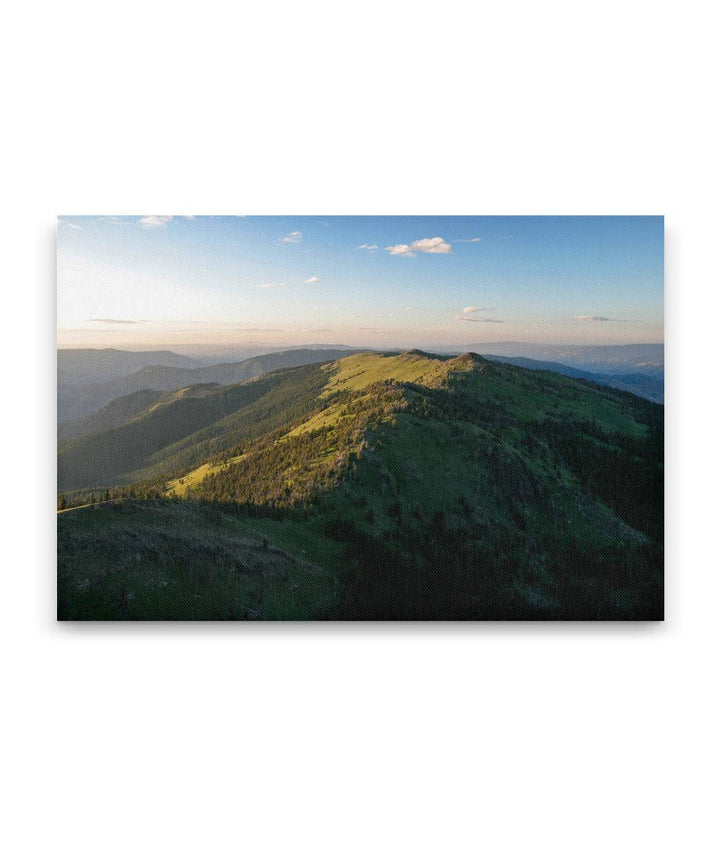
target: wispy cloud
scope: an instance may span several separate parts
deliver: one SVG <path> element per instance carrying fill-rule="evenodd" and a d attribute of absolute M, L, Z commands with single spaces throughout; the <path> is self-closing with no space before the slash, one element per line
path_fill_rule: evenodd
<path fill-rule="evenodd" d="M 313 275 L 303 281 L 306 284 L 315 284 L 320 282 L 321 280 L 318 276 L 314 275 Z"/>
<path fill-rule="evenodd" d="M 69 222 L 69 221 L 58 218 L 58 227 L 64 227 L 68 228 L 72 230 L 85 231 L 80 225 Z"/>
<path fill-rule="evenodd" d="M 473 237 L 475 238 L 465 239 L 456 239 L 452 242 L 453 244 L 460 243 L 473 243 L 480 242 L 482 238 L 478 237 Z"/>
<path fill-rule="evenodd" d="M 608 317 L 604 316 L 592 315 L 579 315 L 574 317 L 574 320 L 578 322 L 603 322 L 618 321 L 622 319 L 615 319 Z"/>
<path fill-rule="evenodd" d="M 504 323 L 503 319 L 480 318 L 469 315 L 461 315 L 456 318 L 456 320 L 465 322 L 480 323 Z"/>
<path fill-rule="evenodd" d="M 285 283 L 263 283 L 258 285 L 259 288 L 267 289 L 279 287 L 284 287 Z"/>
<path fill-rule="evenodd" d="M 491 311 L 495 309 L 495 307 L 482 307 L 468 306 L 462 310 L 464 314 L 471 314 L 479 312 Z"/>
<path fill-rule="evenodd" d="M 133 218 L 128 218 L 127 216 L 113 215 L 102 215 L 97 218 L 99 222 L 109 223 L 114 225 L 125 226 L 133 223 Z"/>
<path fill-rule="evenodd" d="M 169 222 L 173 219 L 173 215 L 149 215 L 139 219 L 138 222 L 143 229 L 150 230 L 165 228 Z"/>
<path fill-rule="evenodd" d="M 303 235 L 301 231 L 292 231 L 283 237 L 278 240 L 281 242 L 294 244 L 302 242 Z"/>
<path fill-rule="evenodd" d="M 439 236 L 433 238 L 425 238 L 417 240 L 410 244 L 398 244 L 389 246 L 385 248 L 389 254 L 407 257 L 415 257 L 417 253 L 438 254 L 448 254 L 452 253 L 452 245 Z"/>
<path fill-rule="evenodd" d="M 357 246 L 356 249 L 362 249 L 366 250 L 371 253 L 377 251 L 379 247 L 377 244 L 370 244 L 364 243 Z"/>
<path fill-rule="evenodd" d="M 142 323 L 141 321 L 121 319 L 105 318 L 93 318 L 88 320 L 87 318 L 88 322 L 109 324 L 128 325 L 132 325 Z"/>

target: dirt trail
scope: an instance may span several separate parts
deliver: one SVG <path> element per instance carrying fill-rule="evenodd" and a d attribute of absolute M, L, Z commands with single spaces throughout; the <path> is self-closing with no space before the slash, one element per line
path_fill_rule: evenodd
<path fill-rule="evenodd" d="M 58 509 L 57 512 L 59 514 L 77 510 L 86 508 L 91 507 L 96 507 L 105 504 L 109 504 L 117 500 L 104 500 L 95 503 L 91 503 L 79 506 L 70 507 L 63 509 Z"/>

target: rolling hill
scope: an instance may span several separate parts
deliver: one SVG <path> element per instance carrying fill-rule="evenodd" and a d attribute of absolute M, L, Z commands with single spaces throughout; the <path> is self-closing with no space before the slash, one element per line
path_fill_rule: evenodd
<path fill-rule="evenodd" d="M 96 423 L 91 419 L 87 424 L 85 420 L 118 398 L 142 391 L 171 391 L 201 384 L 215 383 L 225 385 L 238 383 L 278 369 L 334 360 L 346 355 L 347 351 L 334 349 L 312 349 L 308 348 L 267 353 L 237 362 L 200 366 L 197 361 L 186 358 L 180 358 L 183 362 L 177 365 L 172 362 L 145 362 L 131 372 L 113 377 L 105 382 L 85 385 L 70 389 L 59 389 L 59 424 L 63 427 L 62 438 L 78 438 L 93 431 Z M 143 359 L 148 359 L 153 355 L 147 351 Z"/>
<path fill-rule="evenodd" d="M 57 364 L 58 382 L 60 386 L 76 387 L 105 382 L 131 373 L 149 365 L 161 365 L 182 368 L 193 368 L 201 365 L 198 360 L 169 351 L 132 351 L 109 348 L 102 349 L 84 348 L 63 348 L 57 350 Z"/>
<path fill-rule="evenodd" d="M 114 486 L 115 503 L 58 516 L 64 617 L 152 617 L 153 602 L 165 617 L 358 618 L 660 618 L 662 614 L 663 408 L 630 394 L 561 375 L 493 362 L 471 353 L 447 358 L 412 351 L 403 353 L 357 354 L 334 361 L 277 371 L 250 382 L 220 387 L 196 385 L 157 399 L 124 422 L 62 446 L 58 460 L 60 487 L 81 492 Z M 246 561 L 247 589 L 237 585 L 230 557 L 235 549 L 255 551 L 277 550 L 272 586 Z M 178 561 L 172 538 L 183 532 Z M 203 553 L 203 544 L 218 543 L 216 552 Z M 224 590 L 236 592 L 222 609 Z"/>

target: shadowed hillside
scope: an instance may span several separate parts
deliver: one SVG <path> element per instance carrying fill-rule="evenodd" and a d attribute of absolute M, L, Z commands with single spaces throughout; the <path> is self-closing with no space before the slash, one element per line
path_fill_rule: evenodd
<path fill-rule="evenodd" d="M 257 437 L 302 415 L 312 408 L 327 379 L 327 372 L 318 364 L 272 373 L 252 382 L 222 387 L 211 385 L 194 386 L 161 396 L 149 407 L 119 425 L 61 445 L 58 451 L 58 483 L 60 491 L 127 483 L 166 473 L 201 460 L 233 443 Z"/>
<path fill-rule="evenodd" d="M 137 371 L 148 365 L 158 365 L 194 369 L 200 364 L 195 359 L 169 351 L 132 351 L 109 348 L 65 348 L 57 350 L 57 365 L 58 383 L 60 387 L 78 387 L 90 384 L 99 384 Z"/>
<path fill-rule="evenodd" d="M 59 382 L 58 414 L 60 424 L 73 420 L 71 424 L 63 426 L 64 436 L 77 439 L 90 433 L 93 429 L 92 416 L 115 399 L 141 391 L 172 391 L 187 387 L 211 383 L 226 385 L 240 383 L 276 370 L 335 360 L 346 354 L 347 350 L 306 348 L 264 354 L 237 362 L 200 366 L 197 361 L 169 353 L 140 352 L 136 354 L 128 352 L 130 359 L 110 360 L 109 365 L 118 366 L 118 374 L 112 374 L 101 383 L 63 383 L 62 377 L 83 377 L 83 363 L 65 356 L 75 352 L 59 351 L 58 360 L 66 369 Z M 107 366 L 97 355 L 107 352 L 82 351 L 82 354 L 95 354 L 88 362 L 92 366 L 100 360 L 102 367 Z M 137 367 L 130 371 L 120 371 L 125 365 Z M 110 355 L 126 353 L 121 351 L 110 351 Z M 86 425 L 86 419 L 90 414 L 90 425 Z"/>

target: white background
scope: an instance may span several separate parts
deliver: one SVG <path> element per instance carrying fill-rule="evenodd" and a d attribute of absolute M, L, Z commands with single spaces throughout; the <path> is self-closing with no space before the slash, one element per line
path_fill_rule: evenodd
<path fill-rule="evenodd" d="M 400 3 L 126 3 L 18 3 L 4 11 L 0 50 L 2 89 L 3 468 L 2 655 L 2 839 L 7 854 L 465 854 L 717 854 L 717 657 L 718 593 L 717 499 L 718 191 L 717 28 L 710 3 Z M 665 213 L 667 229 L 667 622 L 653 625 L 255 626 L 67 626 L 54 623 L 54 216 L 93 213 Z"/>

